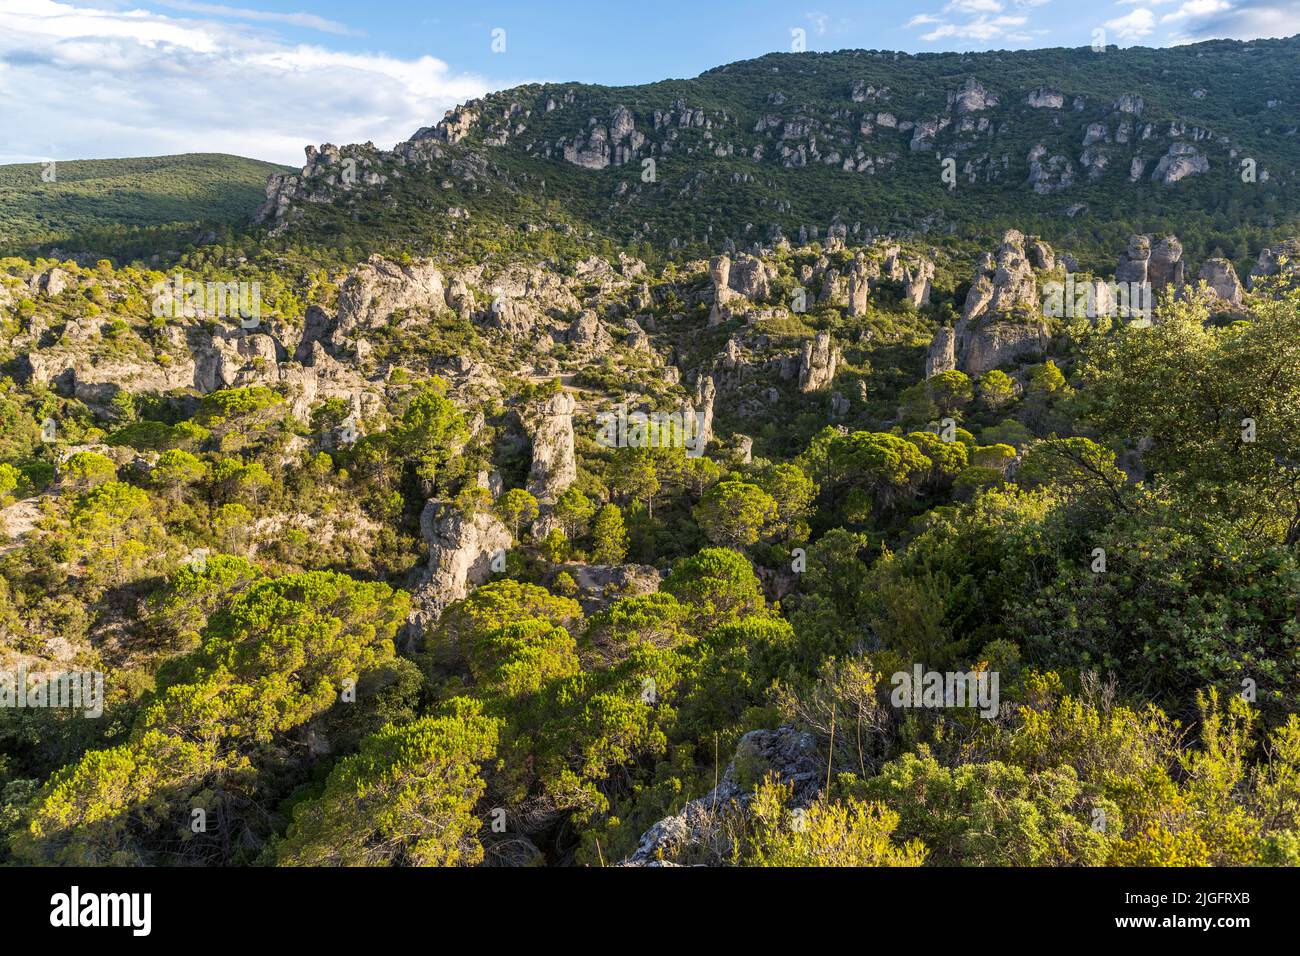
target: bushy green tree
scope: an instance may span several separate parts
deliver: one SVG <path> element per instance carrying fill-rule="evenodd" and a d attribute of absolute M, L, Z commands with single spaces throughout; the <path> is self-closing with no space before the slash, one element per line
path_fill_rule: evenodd
<path fill-rule="evenodd" d="M 526 490 L 521 488 L 507 490 L 498 500 L 495 509 L 498 515 L 511 530 L 512 536 L 518 541 L 522 525 L 527 525 L 537 518 L 539 511 L 539 504 L 536 498 Z"/>
<path fill-rule="evenodd" d="M 297 807 L 286 837 L 276 848 L 279 865 L 316 866 L 440 866 L 475 865 L 483 860 L 483 849 L 476 836 L 482 825 L 473 812 L 486 787 L 478 767 L 495 754 L 499 724 L 468 703 L 450 716 L 424 717 L 407 724 L 387 726 L 361 743 L 360 753 L 344 758 L 331 772 L 321 796 Z"/>
<path fill-rule="evenodd" d="M 754 544 L 762 537 L 765 528 L 778 517 L 777 502 L 757 485 L 736 481 L 722 481 L 707 490 L 693 510 L 694 517 L 711 541 L 716 544 L 743 549 Z"/>
<path fill-rule="evenodd" d="M 627 552 L 628 538 L 621 510 L 616 505 L 608 504 L 601 508 L 596 516 L 592 532 L 593 545 L 592 560 L 600 564 L 617 564 L 622 562 Z"/>
<path fill-rule="evenodd" d="M 765 601 L 760 583 L 749 561 L 740 553 L 726 548 L 707 548 L 693 556 L 679 560 L 664 582 L 663 589 L 683 603 L 692 605 L 696 612 L 695 623 L 697 627 L 708 628 L 745 615 L 759 613 L 764 609 Z"/>
<path fill-rule="evenodd" d="M 1014 381 L 1004 372 L 998 369 L 993 369 L 982 375 L 978 381 L 978 397 L 981 404 L 990 409 L 995 410 L 1002 408 L 1015 399 L 1016 395 L 1016 387 Z"/>

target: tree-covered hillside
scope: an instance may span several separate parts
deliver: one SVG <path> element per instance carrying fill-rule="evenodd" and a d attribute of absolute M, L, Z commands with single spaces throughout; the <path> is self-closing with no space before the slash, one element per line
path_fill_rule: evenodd
<path fill-rule="evenodd" d="M 0 166 L 0 252 L 14 252 L 34 245 L 71 245 L 73 252 L 89 241 L 122 241 L 142 229 L 178 223 L 245 223 L 260 202 L 266 177 L 284 168 L 270 163 L 222 154 L 187 154 L 176 156 L 125 159 L 57 161 L 51 164 L 21 164 Z"/>
<path fill-rule="evenodd" d="M 1168 49 L 1069 49 L 919 56 L 862 50 L 820 54 L 774 54 L 708 71 L 699 77 L 625 88 L 553 83 L 515 88 L 463 105 L 390 152 L 363 146 L 311 148 L 304 174 L 277 185 L 265 213 L 296 240 L 360 249 L 460 254 L 538 242 L 554 230 L 663 255 L 699 255 L 774 238 L 899 234 L 992 239 L 1011 226 L 1069 246 L 1094 267 L 1133 231 L 1176 231 L 1198 256 L 1219 247 L 1234 258 L 1294 225 L 1293 193 L 1300 168 L 1300 40 L 1216 41 Z"/>

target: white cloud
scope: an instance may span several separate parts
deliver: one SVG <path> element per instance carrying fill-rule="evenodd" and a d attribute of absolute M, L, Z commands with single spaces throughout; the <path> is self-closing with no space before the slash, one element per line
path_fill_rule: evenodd
<path fill-rule="evenodd" d="M 1010 2 L 1017 10 L 1026 11 L 1048 4 L 1052 0 L 949 0 L 938 14 L 921 13 L 914 16 L 905 24 L 906 28 L 933 27 L 919 37 L 922 41 L 931 43 L 942 40 L 964 41 L 968 43 L 987 44 L 996 40 L 1020 44 L 1032 43 L 1032 31 L 1023 29 L 1029 22 L 1029 16 L 1003 14 Z"/>
<path fill-rule="evenodd" d="M 1187 0 L 1177 11 L 1164 15 L 1160 20 L 1161 24 L 1177 22 L 1192 18 L 1197 18 L 1232 9 L 1232 5 L 1226 0 Z"/>
<path fill-rule="evenodd" d="M 944 9 L 944 13 L 965 13 L 969 14 L 990 13 L 1001 13 L 1004 5 L 998 0 L 951 0 Z"/>
<path fill-rule="evenodd" d="M 1131 13 L 1125 16 L 1106 21 L 1104 25 L 1106 29 L 1116 33 L 1121 40 L 1135 41 L 1149 35 L 1155 31 L 1157 23 L 1155 15 L 1151 10 L 1143 8 L 1135 10 Z"/>
<path fill-rule="evenodd" d="M 257 27 L 159 15 L 139 10 L 102 10 L 49 0 L 5 0 L 0 6 L 0 102 L 4 103 L 4 140 L 0 147 L 0 162 L 204 152 L 225 152 L 301 165 L 304 144 L 373 141 L 385 147 L 438 120 L 450 106 L 483 93 L 490 87 L 482 77 L 453 73 L 446 63 L 430 55 L 408 60 L 379 54 L 349 53 L 309 44 L 291 44 Z"/>
<path fill-rule="evenodd" d="M 1226 38 L 1244 40 L 1285 37 L 1300 33 L 1300 4 L 1293 0 L 1229 0 L 1210 9 L 1191 10 L 1180 20 L 1181 40 L 1197 40 L 1213 38 Z M 1200 6 L 1197 0 L 1190 0 L 1179 11 Z"/>
<path fill-rule="evenodd" d="M 963 24 L 944 23 L 928 33 L 922 35 L 920 39 L 930 42 L 942 39 L 958 39 L 986 42 L 1005 36 L 1009 28 L 1023 26 L 1029 18 L 1021 16 L 1005 16 L 993 17 L 982 16 Z"/>

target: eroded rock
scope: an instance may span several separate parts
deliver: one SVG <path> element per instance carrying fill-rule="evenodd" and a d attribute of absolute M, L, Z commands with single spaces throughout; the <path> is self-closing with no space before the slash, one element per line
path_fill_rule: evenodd
<path fill-rule="evenodd" d="M 524 420 L 530 431 L 532 443 L 532 460 L 528 481 L 528 491 L 544 504 L 553 503 L 577 477 L 574 436 L 572 419 L 576 406 L 574 398 L 566 392 L 560 392 L 534 408 L 525 411 Z"/>
<path fill-rule="evenodd" d="M 414 584 L 412 611 L 407 623 L 419 634 L 435 622 L 447 606 L 466 597 L 472 588 L 485 583 L 492 573 L 493 557 L 508 550 L 513 542 L 510 532 L 501 521 L 488 511 L 478 511 L 471 519 L 452 505 L 429 501 L 421 514 L 421 531 L 428 548 L 428 564 Z"/>
<path fill-rule="evenodd" d="M 804 344 L 799 366 L 798 385 L 800 391 L 806 393 L 817 391 L 829 385 L 835 375 L 841 356 L 840 350 L 834 346 L 830 332 L 823 331 L 818 333 L 815 339 Z"/>
<path fill-rule="evenodd" d="M 725 852 L 720 826 L 722 815 L 747 805 L 752 798 L 753 787 L 769 773 L 793 788 L 791 808 L 806 807 L 816 799 L 824 772 L 814 739 L 811 734 L 784 725 L 774 730 L 753 730 L 743 736 L 719 783 L 711 792 L 686 804 L 681 812 L 661 820 L 644 833 L 636 849 L 622 864 L 632 866 L 714 862 L 712 853 Z"/>

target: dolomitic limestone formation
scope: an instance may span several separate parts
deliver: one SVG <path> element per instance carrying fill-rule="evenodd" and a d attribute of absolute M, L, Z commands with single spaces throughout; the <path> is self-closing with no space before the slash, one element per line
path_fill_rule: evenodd
<path fill-rule="evenodd" d="M 925 363 L 925 375 L 927 379 L 939 374 L 956 369 L 956 329 L 951 326 L 942 326 L 936 331 L 928 350 Z"/>
<path fill-rule="evenodd" d="M 986 253 L 977 264 L 976 274 L 966 300 L 962 318 L 952 326 L 937 329 L 927 354 L 925 368 L 927 377 L 955 369 L 974 377 L 1012 361 L 1024 354 L 1044 351 L 1049 343 L 1048 329 L 1042 318 L 1030 255 L 1038 262 L 1054 262 L 1055 256 L 1048 244 L 1037 242 L 1030 244 L 1031 254 L 1026 254 L 1026 238 L 1015 229 L 1005 234 L 996 257 Z"/>
<path fill-rule="evenodd" d="M 730 311 L 727 306 L 733 296 L 729 285 L 731 261 L 728 256 L 724 255 L 712 259 L 709 264 L 709 274 L 713 287 L 713 304 L 708 319 L 708 327 L 714 327 L 730 318 Z"/>
<path fill-rule="evenodd" d="M 532 461 L 528 482 L 528 491 L 544 504 L 553 503 L 577 477 L 574 436 L 572 419 L 576 406 L 573 396 L 561 391 L 526 413 L 526 423 L 531 431 L 532 449 Z"/>
<path fill-rule="evenodd" d="M 713 430 L 714 405 L 717 392 L 716 384 L 712 375 L 702 375 L 697 378 L 694 399 L 683 404 L 682 411 L 683 421 L 691 420 L 697 423 L 698 429 L 695 447 L 702 452 L 713 438 Z"/>
<path fill-rule="evenodd" d="M 730 289 L 752 301 L 758 301 L 768 298 L 771 281 L 774 277 L 772 267 L 759 258 L 741 252 L 731 264 L 728 279 Z"/>
<path fill-rule="evenodd" d="M 1168 286 L 1178 288 L 1184 285 L 1185 265 L 1182 259 L 1183 247 L 1175 236 L 1165 236 L 1156 241 L 1149 235 L 1136 235 L 1131 238 L 1116 268 L 1115 278 L 1118 283 L 1150 283 L 1154 293 Z"/>
<path fill-rule="evenodd" d="M 1249 287 L 1252 291 L 1269 282 L 1278 281 L 1285 287 L 1293 287 L 1300 282 L 1300 240 L 1292 239 L 1262 250 L 1248 278 Z"/>
<path fill-rule="evenodd" d="M 1206 173 L 1211 169 L 1207 156 L 1197 147 L 1188 143 L 1174 143 L 1159 161 L 1151 179 L 1166 186 L 1172 185 L 1187 177 Z"/>
<path fill-rule="evenodd" d="M 418 634 L 435 622 L 447 606 L 466 597 L 472 588 L 485 583 L 491 575 L 494 556 L 509 549 L 513 543 L 510 532 L 501 521 L 488 511 L 478 511 L 471 519 L 452 505 L 429 501 L 421 514 L 421 531 L 429 552 L 428 563 L 414 584 L 412 610 L 407 625 Z"/>
<path fill-rule="evenodd" d="M 996 107 L 999 102 L 998 97 L 987 90 L 979 81 L 972 77 L 967 79 L 961 88 L 949 95 L 949 101 L 959 114 L 977 112 Z"/>
<path fill-rule="evenodd" d="M 847 307 L 848 315 L 855 316 L 866 313 L 872 280 L 879 277 L 879 264 L 873 261 L 869 264 L 860 254 L 854 261 L 849 270 L 847 296 Z"/>
<path fill-rule="evenodd" d="M 338 330 L 344 334 L 358 328 L 372 328 L 384 322 L 398 309 L 439 310 L 446 306 L 443 275 L 432 262 L 417 260 L 405 266 L 373 255 L 369 261 L 357 267 L 343 284 L 339 292 Z"/>
<path fill-rule="evenodd" d="M 1062 93 L 1044 87 L 1040 87 L 1026 96 L 1026 104 L 1032 108 L 1062 109 L 1064 105 L 1064 97 Z"/>
<path fill-rule="evenodd" d="M 914 267 L 906 267 L 904 273 L 904 299 L 912 306 L 918 308 L 929 304 L 931 295 L 931 288 L 935 270 L 934 264 L 927 259 L 920 259 Z"/>
<path fill-rule="evenodd" d="M 710 839 L 718 824 L 719 815 L 735 806 L 745 806 L 753 798 L 752 779 L 756 776 L 760 779 L 769 772 L 774 773 L 779 782 L 792 788 L 791 808 L 806 807 L 818 796 L 825 769 L 812 735 L 784 725 L 774 730 L 754 730 L 743 735 L 717 787 L 709 793 L 688 803 L 679 813 L 659 821 L 643 834 L 636 849 L 622 864 L 630 866 L 677 865 L 677 857 L 691 852 Z"/>
<path fill-rule="evenodd" d="M 566 335 L 566 341 L 577 348 L 599 354 L 607 351 L 612 344 L 612 338 L 593 310 L 583 310 L 573 321 Z"/>
<path fill-rule="evenodd" d="M 1029 184 L 1037 194 L 1046 195 L 1064 191 L 1072 185 L 1074 180 L 1074 166 L 1070 159 L 1063 155 L 1058 154 L 1049 156 L 1046 146 L 1037 143 L 1031 150 L 1028 156 L 1029 170 Z"/>
<path fill-rule="evenodd" d="M 835 375 L 842 352 L 833 344 L 830 332 L 818 332 L 816 339 L 804 344 L 800 362 L 798 383 L 800 392 L 808 393 L 817 391 L 829 385 Z"/>
<path fill-rule="evenodd" d="M 1204 263 L 1198 274 L 1198 280 L 1205 282 L 1218 299 L 1230 306 L 1236 307 L 1242 305 L 1244 289 L 1231 263 L 1225 258 L 1211 258 Z"/>

